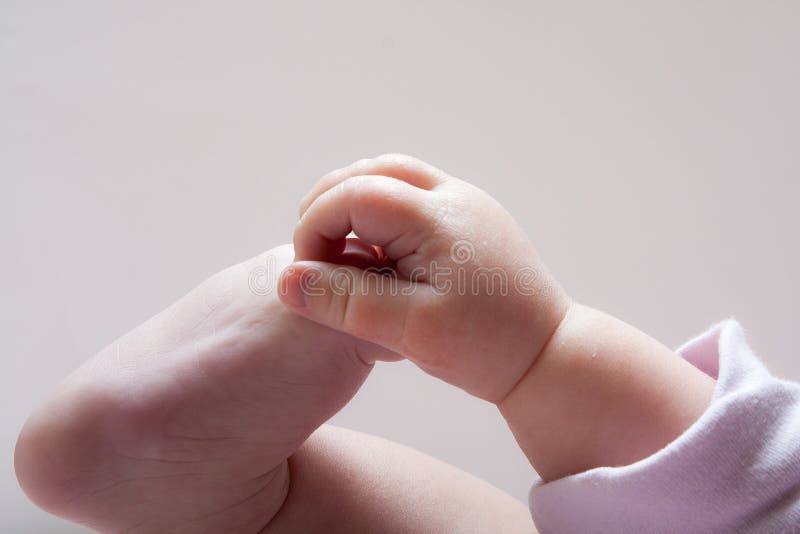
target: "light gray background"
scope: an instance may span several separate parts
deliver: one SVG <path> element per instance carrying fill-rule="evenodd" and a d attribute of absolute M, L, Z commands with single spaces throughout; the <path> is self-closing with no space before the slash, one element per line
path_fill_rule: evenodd
<path fill-rule="evenodd" d="M 71 369 L 114 338 L 163 308 L 212 272 L 290 239 L 298 199 L 322 173 L 358 158 L 395 150 L 417 155 L 488 190 L 519 219 L 568 290 L 580 300 L 612 312 L 673 346 L 731 314 L 745 323 L 753 345 L 778 375 L 800 380 L 796 343 L 800 268 L 798 182 L 800 167 L 800 2 L 746 2 L 408 2 L 379 3 L 225 2 L 0 2 L 0 126 L 2 337 L 0 528 L 3 532 L 80 532 L 32 507 L 17 488 L 11 468 L 14 439 L 28 411 Z M 381 365 L 336 423 L 410 444 L 483 477 L 523 499 L 532 473 L 494 409 L 428 377 L 409 364 Z"/>

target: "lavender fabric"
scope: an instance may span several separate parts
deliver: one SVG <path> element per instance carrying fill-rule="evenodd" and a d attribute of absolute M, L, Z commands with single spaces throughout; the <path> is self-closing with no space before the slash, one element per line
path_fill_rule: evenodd
<path fill-rule="evenodd" d="M 726 320 L 677 350 L 686 360 L 717 380 L 711 404 L 699 420 L 674 441 L 648 458 L 624 467 L 601 467 L 547 483 L 538 479 L 530 490 L 529 502 L 535 524 L 542 533 L 603 532 L 800 532 L 800 385 L 773 377 L 746 344 L 743 328 L 734 320 Z"/>

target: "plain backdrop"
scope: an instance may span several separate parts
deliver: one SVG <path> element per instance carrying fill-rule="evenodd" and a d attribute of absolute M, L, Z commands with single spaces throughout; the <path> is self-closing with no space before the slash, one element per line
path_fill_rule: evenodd
<path fill-rule="evenodd" d="M 169 304 L 213 272 L 291 239 L 299 197 L 324 173 L 358 158 L 402 151 L 419 156 L 489 191 L 520 220 L 556 275 L 575 298 L 615 314 L 673 346 L 732 314 L 746 326 L 752 344 L 777 375 L 800 380 L 797 344 L 800 255 L 797 234 L 800 223 L 800 3 L 794 1 L 612 2 L 119 2 L 1 1 L 0 6 L 0 210 L 2 309 L 0 409 L 0 532 L 83 532 L 33 508 L 18 489 L 11 464 L 15 437 L 27 414 L 66 373 L 103 346 Z M 408 444 L 485 478 L 523 500 L 533 474 L 495 410 L 405 364 L 379 365 L 358 396 L 333 422 Z"/>

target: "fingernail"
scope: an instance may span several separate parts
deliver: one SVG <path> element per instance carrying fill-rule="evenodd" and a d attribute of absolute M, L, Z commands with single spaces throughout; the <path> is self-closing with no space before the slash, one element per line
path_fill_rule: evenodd
<path fill-rule="evenodd" d="M 302 277 L 304 272 L 303 268 L 293 267 L 288 267 L 285 272 L 282 278 L 283 283 L 281 289 L 283 293 L 283 301 L 290 306 L 297 308 L 305 308 L 307 303 L 306 296 L 306 291 L 304 290 Z"/>

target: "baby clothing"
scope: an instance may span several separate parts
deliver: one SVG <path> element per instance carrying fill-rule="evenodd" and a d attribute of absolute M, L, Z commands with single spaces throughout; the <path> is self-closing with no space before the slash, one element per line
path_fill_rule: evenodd
<path fill-rule="evenodd" d="M 696 422 L 669 445 L 645 459 L 624 467 L 601 467 L 546 483 L 539 478 L 531 488 L 529 503 L 534 522 L 541 533 L 602 532 L 731 532 L 800 533 L 800 385 L 773 377 L 746 344 L 743 328 L 733 319 L 717 325 L 678 349 L 679 354 L 696 367 L 717 380 L 710 406 Z"/>

